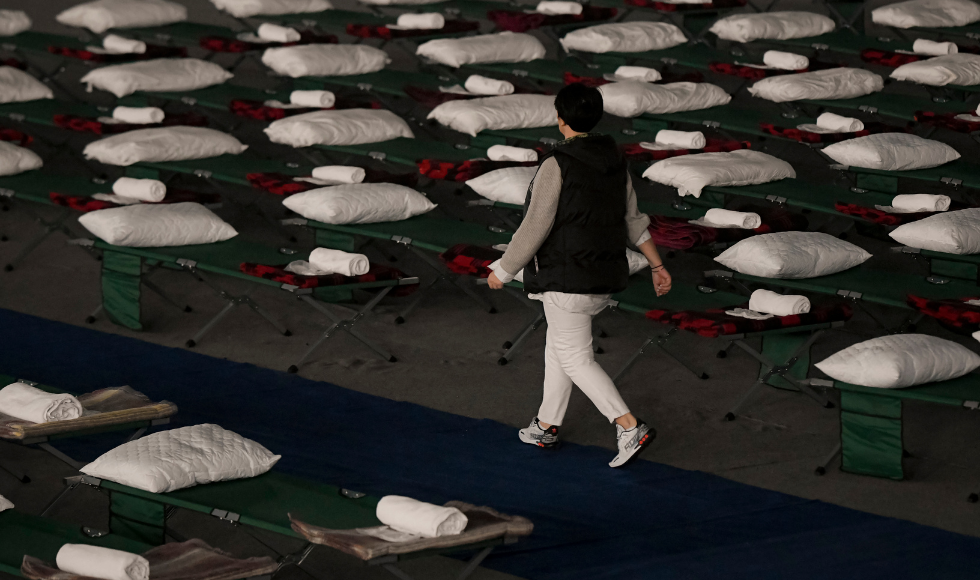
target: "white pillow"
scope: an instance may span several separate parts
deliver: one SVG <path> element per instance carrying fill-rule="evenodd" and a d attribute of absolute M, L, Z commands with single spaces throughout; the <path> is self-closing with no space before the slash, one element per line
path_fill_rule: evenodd
<path fill-rule="evenodd" d="M 595 53 L 620 52 L 626 53 L 661 50 L 683 44 L 688 41 L 681 30 L 673 24 L 660 22 L 630 22 L 603 24 L 574 30 L 559 40 L 565 51 L 576 50 Z"/>
<path fill-rule="evenodd" d="M 79 223 L 93 234 L 109 244 L 128 247 L 163 247 L 205 244 L 227 240 L 238 235 L 236 230 L 204 206 L 193 202 L 170 204 L 137 204 L 88 212 L 79 218 Z"/>
<path fill-rule="evenodd" d="M 923 219 L 910 222 L 900 226 L 888 234 L 895 240 L 909 247 L 960 255 L 973 254 L 980 254 L 980 207 L 937 214 Z"/>
<path fill-rule="evenodd" d="M 405 121 L 390 111 L 377 109 L 346 109 L 339 110 L 315 111 L 278 120 L 270 124 L 264 131 L 271 141 L 296 147 L 304 147 L 314 145 L 350 145 L 383 142 L 400 137 L 414 138 L 413 133 Z"/>
<path fill-rule="evenodd" d="M 82 152 L 86 159 L 92 159 L 111 165 L 126 166 L 141 162 L 165 162 L 208 158 L 226 154 L 236 155 L 248 148 L 232 136 L 215 130 L 206 128 L 185 126 L 174 126 L 135 130 L 101 139 L 88 144 Z"/>
<path fill-rule="evenodd" d="M 10 66 L 0 66 L 0 103 L 25 102 L 40 99 L 50 99 L 54 98 L 52 90 L 29 74 Z"/>
<path fill-rule="evenodd" d="M 968 0 L 913 0 L 905 2 L 891 4 L 877 8 L 871 12 L 873 23 L 904 29 L 916 27 L 936 28 L 941 27 L 953 27 L 964 26 L 980 20 L 980 6 L 975 2 Z"/>
<path fill-rule="evenodd" d="M 603 107 L 605 112 L 622 117 L 636 117 L 642 114 L 665 114 L 684 111 L 698 110 L 727 104 L 732 98 L 721 87 L 708 83 L 681 82 L 665 84 L 654 84 L 636 81 L 620 81 L 606 84 L 598 88 L 603 98 Z"/>
<path fill-rule="evenodd" d="M 784 102 L 808 99 L 845 99 L 858 97 L 880 91 L 884 86 L 884 80 L 881 76 L 863 69 L 842 67 L 811 72 L 773 76 L 762 79 L 749 88 L 749 93 L 754 96 L 776 102 Z"/>
<path fill-rule="evenodd" d="M 31 28 L 32 22 L 28 15 L 24 12 L 19 10 L 6 10 L 0 9 L 0 37 L 5 36 L 13 36 Z"/>
<path fill-rule="evenodd" d="M 380 71 L 390 62 L 390 58 L 386 52 L 380 49 L 365 45 L 329 44 L 313 44 L 265 49 L 261 61 L 278 74 L 295 78 L 307 76 L 342 76 L 362 74 Z"/>
<path fill-rule="evenodd" d="M 7 142 L 0 141 L 0 176 L 9 176 L 14 175 L 39 168 L 43 166 L 43 162 L 39 156 L 32 151 L 23 147 Z"/>
<path fill-rule="evenodd" d="M 822 152 L 842 165 L 889 171 L 902 171 L 936 167 L 960 158 L 960 154 L 951 147 L 941 142 L 905 133 L 878 133 L 835 143 L 824 148 Z"/>
<path fill-rule="evenodd" d="M 830 377 L 842 382 L 863 386 L 881 388 L 901 388 L 958 378 L 980 367 L 980 356 L 960 344 L 933 336 L 921 334 L 897 334 L 872 339 L 851 346 L 814 365 Z"/>
<path fill-rule="evenodd" d="M 751 150 L 739 150 L 731 152 L 705 153 L 669 158 L 656 162 L 644 171 L 643 177 L 659 183 L 678 188 L 678 195 L 700 197 L 703 188 L 707 186 L 739 186 L 764 183 L 796 177 L 795 171 L 789 163 L 767 154 Z"/>
<path fill-rule="evenodd" d="M 949 84 L 963 86 L 970 86 L 980 84 L 980 55 L 967 53 L 960 53 L 935 57 L 899 66 L 891 73 L 889 77 L 902 81 L 909 81 L 932 86 L 944 86 Z"/>
<path fill-rule="evenodd" d="M 818 36 L 833 31 L 835 27 L 834 20 L 826 16 L 804 11 L 783 11 L 779 12 L 736 14 L 722 18 L 715 22 L 709 30 L 721 39 L 745 43 L 759 39 L 782 40 Z"/>
<path fill-rule="evenodd" d="M 519 94 L 474 99 L 449 101 L 438 106 L 430 112 L 427 117 L 453 129 L 474 136 L 484 130 L 503 130 L 557 126 L 557 115 L 554 105 L 554 97 L 549 95 Z"/>
<path fill-rule="evenodd" d="M 759 277 L 779 279 L 806 279 L 837 273 L 862 264 L 870 258 L 871 254 L 852 244 L 825 233 L 793 231 L 752 236 L 737 243 L 715 258 L 716 261 L 740 273 Z"/>
<path fill-rule="evenodd" d="M 163 58 L 103 67 L 91 71 L 81 78 L 80 82 L 87 84 L 87 90 L 91 91 L 93 87 L 108 91 L 120 98 L 139 91 L 176 92 L 190 91 L 223 83 L 234 76 L 218 65 L 207 61 L 191 58 L 174 59 L 170 58 Z"/>
<path fill-rule="evenodd" d="M 418 46 L 416 54 L 451 67 L 459 67 L 466 64 L 485 63 L 508 63 L 527 62 L 543 58 L 546 54 L 546 50 L 539 40 L 529 34 L 506 32 L 457 38 L 446 38 L 430 40 Z"/>
<path fill-rule="evenodd" d="M 183 5 L 163 0 L 96 0 L 72 7 L 58 14 L 55 19 L 60 23 L 70 26 L 86 28 L 96 34 L 101 34 L 112 28 L 127 28 L 159 26 L 187 20 L 187 10 Z"/>
<path fill-rule="evenodd" d="M 393 5 L 421 5 L 434 4 L 449 1 L 447 0 L 358 0 L 362 3 L 370 5 L 390 6 Z"/>
<path fill-rule="evenodd" d="M 282 456 L 273 454 L 261 444 L 212 424 L 202 424 L 154 433 L 112 449 L 81 469 L 82 473 L 154 493 L 165 493 L 201 484 L 254 477 L 269 471 Z"/>
<path fill-rule="evenodd" d="M 490 200 L 510 204 L 521 205 L 525 203 L 529 186 L 537 171 L 537 167 L 512 167 L 494 170 L 464 182 L 478 194 Z"/>
<path fill-rule="evenodd" d="M 283 205 L 305 218 L 329 224 L 362 224 L 399 221 L 431 211 L 437 206 L 432 203 L 423 195 L 413 189 L 401 185 L 385 183 L 362 183 L 325 187 L 295 194 L 285 199 Z"/>
<path fill-rule="evenodd" d="M 326 0 L 211 0 L 212 4 L 217 8 L 224 11 L 237 18 L 247 18 L 259 15 L 273 15 L 320 12 L 334 7 Z"/>

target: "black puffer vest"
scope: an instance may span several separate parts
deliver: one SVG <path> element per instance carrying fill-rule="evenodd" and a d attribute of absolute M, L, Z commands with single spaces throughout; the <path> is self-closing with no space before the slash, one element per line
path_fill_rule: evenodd
<path fill-rule="evenodd" d="M 545 158 L 553 156 L 561 169 L 562 185 L 554 225 L 532 261 L 524 269 L 524 286 L 527 291 L 537 293 L 550 291 L 580 294 L 608 294 L 624 290 L 628 284 L 629 269 L 625 251 L 627 246 L 626 205 L 627 166 L 613 139 L 604 135 L 584 135 L 560 143 Z M 530 202 L 531 191 L 529 187 L 525 205 L 525 212 Z"/>

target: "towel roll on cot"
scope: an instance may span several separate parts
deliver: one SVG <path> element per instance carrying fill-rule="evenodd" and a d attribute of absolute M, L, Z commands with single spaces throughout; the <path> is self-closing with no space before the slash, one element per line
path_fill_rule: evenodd
<path fill-rule="evenodd" d="M 618 78 L 629 80 L 634 80 L 642 82 L 655 82 L 662 79 L 661 73 L 655 69 L 647 67 L 626 65 L 620 65 L 613 74 Z"/>
<path fill-rule="evenodd" d="M 114 182 L 112 187 L 113 193 L 122 197 L 134 199 L 147 202 L 161 202 L 165 198 L 167 189 L 165 184 L 159 180 L 151 179 L 141 179 L 126 177 L 121 177 Z"/>
<path fill-rule="evenodd" d="M 744 229 L 756 229 L 762 225 L 761 217 L 756 213 L 735 211 L 718 208 L 711 208 L 706 213 L 704 219 L 712 224 L 724 227 L 732 227 Z"/>
<path fill-rule="evenodd" d="M 809 67 L 809 59 L 804 56 L 782 51 L 768 50 L 763 56 L 763 63 L 770 67 L 782 70 L 802 70 Z"/>
<path fill-rule="evenodd" d="M 103 40 L 103 48 L 107 51 L 114 53 L 133 54 L 144 54 L 147 48 L 146 44 L 141 41 L 126 38 L 113 34 L 109 34 Z"/>
<path fill-rule="evenodd" d="M 503 145 L 494 145 L 487 149 L 488 158 L 493 161 L 528 162 L 534 162 L 538 161 L 538 152 L 532 149 Z"/>
<path fill-rule="evenodd" d="M 940 56 L 958 53 L 958 47 L 955 43 L 949 42 L 938 42 L 926 39 L 916 39 L 913 44 L 913 53 L 934 56 Z"/>
<path fill-rule="evenodd" d="M 2 512 L 15 507 L 13 503 L 7 499 L 0 495 L 0 512 Z"/>
<path fill-rule="evenodd" d="M 660 130 L 656 135 L 655 142 L 662 145 L 685 149 L 703 149 L 706 145 L 706 140 L 702 132 L 698 131 L 693 132 L 689 132 L 670 130 Z"/>
<path fill-rule="evenodd" d="M 76 544 L 65 544 L 58 552 L 56 558 L 56 564 L 61 571 L 87 577 L 100 578 L 106 580 L 149 580 L 150 570 L 148 561 L 140 555 L 101 547 Z"/>
<path fill-rule="evenodd" d="M 116 106 L 112 112 L 112 118 L 123 123 L 136 124 L 157 124 L 162 122 L 166 116 L 162 109 L 155 107 L 134 107 Z"/>
<path fill-rule="evenodd" d="M 311 174 L 313 178 L 328 182 L 335 184 L 354 184 L 363 182 L 366 176 L 366 172 L 363 168 L 354 166 L 345 166 L 336 165 L 332 166 L 322 166 L 314 168 Z"/>
<path fill-rule="evenodd" d="M 367 274 L 370 269 L 370 264 L 368 258 L 361 254 L 355 254 L 328 248 L 317 248 L 310 253 L 309 262 L 317 271 L 340 274 L 346 276 L 358 276 Z"/>
<path fill-rule="evenodd" d="M 398 28 L 407 29 L 431 30 L 442 29 L 445 25 L 445 19 L 443 15 L 438 13 L 420 13 L 422 14 L 407 13 L 398 16 L 397 23 Z"/>
<path fill-rule="evenodd" d="M 855 132 L 863 130 L 864 126 L 863 122 L 855 118 L 846 117 L 829 112 L 825 112 L 818 116 L 816 120 L 816 125 L 821 128 L 829 131 L 840 132 Z"/>
<path fill-rule="evenodd" d="M 329 108 L 333 107 L 336 101 L 336 97 L 331 91 L 323 90 L 295 90 L 290 93 L 290 104 L 315 108 Z"/>
<path fill-rule="evenodd" d="M 272 42 L 286 43 L 297 42 L 301 39 L 301 34 L 295 29 L 270 23 L 263 23 L 258 28 L 256 32 L 257 36 L 261 39 Z"/>
<path fill-rule="evenodd" d="M 465 530 L 468 522 L 467 518 L 459 509 L 430 504 L 406 497 L 400 496 L 385 496 L 378 502 L 376 514 L 380 521 L 395 530 L 428 538 L 459 534 Z"/>
<path fill-rule="evenodd" d="M 57 421 L 76 419 L 82 416 L 83 408 L 76 398 L 68 394 L 62 393 L 58 394 L 50 393 L 24 383 L 16 382 L 0 389 L 0 412 L 18 419 L 35 423 L 45 423 Z"/>
<path fill-rule="evenodd" d="M 801 295 L 783 295 L 763 289 L 760 289 L 753 292 L 749 301 L 749 309 L 758 312 L 780 316 L 785 316 L 809 313 L 811 305 L 808 298 Z"/>
<path fill-rule="evenodd" d="M 489 95 L 494 96 L 514 94 L 515 89 L 514 85 L 507 81 L 503 81 L 478 75 L 470 75 L 466 80 L 464 84 L 464 88 L 471 93 L 482 95 Z"/>
<path fill-rule="evenodd" d="M 536 12 L 547 15 L 580 15 L 584 9 L 581 3 L 569 1 L 545 0 L 539 2 L 535 10 Z"/>
<path fill-rule="evenodd" d="M 894 197 L 892 201 L 892 207 L 905 212 L 936 212 L 947 211 L 951 204 L 951 200 L 948 196 L 942 195 L 918 194 L 901 194 Z"/>

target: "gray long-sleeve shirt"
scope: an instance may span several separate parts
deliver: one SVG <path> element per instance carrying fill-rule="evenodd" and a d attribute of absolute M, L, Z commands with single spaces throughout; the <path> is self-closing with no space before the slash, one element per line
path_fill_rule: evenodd
<path fill-rule="evenodd" d="M 524 219 L 512 239 L 495 272 L 498 278 L 504 283 L 509 282 L 531 261 L 550 233 L 555 221 L 562 184 L 561 171 L 557 161 L 552 157 L 544 161 L 537 172 L 532 185 L 530 202 Z M 627 226 L 628 236 L 627 242 L 636 245 L 640 245 L 650 238 L 647 228 L 650 222 L 648 216 L 639 212 L 637 207 L 636 194 L 628 175 L 625 194 L 627 198 L 627 211 L 624 217 Z"/>

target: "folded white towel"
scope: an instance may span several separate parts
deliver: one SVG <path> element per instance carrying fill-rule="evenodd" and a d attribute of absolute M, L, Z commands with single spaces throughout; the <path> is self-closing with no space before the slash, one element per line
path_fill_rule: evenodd
<path fill-rule="evenodd" d="M 625 65 L 621 65 L 615 70 L 614 77 L 621 80 L 634 80 L 644 82 L 655 82 L 662 79 L 661 73 L 655 69 L 647 67 Z"/>
<path fill-rule="evenodd" d="M 906 213 L 933 212 L 948 211 L 952 200 L 947 196 L 943 195 L 917 194 L 901 194 L 894 197 L 892 201 L 892 207 L 900 212 Z"/>
<path fill-rule="evenodd" d="M 913 44 L 913 53 L 934 56 L 940 56 L 958 53 L 958 46 L 952 42 L 938 42 L 926 39 L 916 39 Z"/>
<path fill-rule="evenodd" d="M 775 317 L 774 315 L 757 312 L 751 309 L 735 308 L 736 309 L 724 311 L 725 313 L 733 316 L 740 317 L 752 320 L 764 320 Z"/>
<path fill-rule="evenodd" d="M 397 27 L 401 29 L 412 29 L 427 30 L 442 29 L 445 25 L 445 19 L 443 15 L 438 13 L 422 13 L 418 14 L 412 13 L 406 13 L 399 16 L 397 20 Z"/>
<path fill-rule="evenodd" d="M 802 70 L 808 68 L 809 64 L 809 59 L 804 56 L 781 51 L 770 50 L 763 54 L 763 60 L 764 64 L 775 69 L 786 70 Z"/>
<path fill-rule="evenodd" d="M 118 106 L 113 109 L 112 114 L 112 118 L 123 123 L 134 124 L 155 124 L 160 123 L 165 119 L 165 114 L 162 109 L 155 107 L 132 107 Z"/>
<path fill-rule="evenodd" d="M 318 108 L 329 108 L 333 107 L 336 101 L 335 94 L 330 91 L 324 90 L 295 90 L 290 93 L 290 104 L 300 106 Z"/>
<path fill-rule="evenodd" d="M 2 496 L 0 496 L 0 512 L 2 512 L 9 509 L 13 509 L 15 507 L 13 503 Z"/>
<path fill-rule="evenodd" d="M 824 112 L 816 118 L 816 125 L 820 128 L 836 132 L 855 132 L 863 130 L 864 126 L 863 122 L 857 119 L 843 116 L 828 112 Z"/>
<path fill-rule="evenodd" d="M 693 132 L 689 132 L 670 130 L 661 130 L 656 134 L 655 141 L 656 143 L 669 146 L 680 149 L 703 149 L 706 144 L 706 140 L 702 132 L 698 131 Z"/>
<path fill-rule="evenodd" d="M 493 145 L 487 151 L 488 158 L 493 161 L 533 162 L 538 161 L 538 154 L 536 150 L 504 145 Z"/>
<path fill-rule="evenodd" d="M 496 96 L 501 95 L 508 95 L 513 93 L 515 89 L 514 85 L 507 81 L 503 81 L 478 75 L 470 75 L 464 83 L 464 88 L 471 93 L 475 94 Z"/>
<path fill-rule="evenodd" d="M 355 254 L 328 248 L 317 248 L 311 252 L 309 259 L 310 264 L 319 271 L 327 273 L 335 273 L 347 276 L 357 276 L 366 274 L 370 268 L 370 263 L 367 257 L 361 254 Z"/>
<path fill-rule="evenodd" d="M 149 562 L 141 556 L 123 551 L 94 546 L 75 544 L 65 544 L 58 552 L 56 558 L 57 567 L 62 571 L 78 575 L 109 580 L 148 580 L 150 572 Z"/>
<path fill-rule="evenodd" d="M 709 222 L 712 224 L 724 227 L 732 227 L 746 229 L 756 229 L 762 225 L 761 217 L 757 213 L 733 211 L 719 208 L 710 208 L 705 215 L 705 221 Z"/>
<path fill-rule="evenodd" d="M 547 15 L 578 15 L 582 13 L 583 7 L 581 3 L 569 1 L 544 0 L 539 2 L 535 10 L 536 12 Z"/>
<path fill-rule="evenodd" d="M 114 193 L 120 196 L 150 202 L 160 202 L 165 198 L 167 189 L 165 184 L 159 180 L 151 179 L 141 179 L 126 177 L 121 177 L 113 183 L 112 189 Z"/>
<path fill-rule="evenodd" d="M 286 265 L 284 269 L 285 271 L 304 276 L 321 276 L 331 274 L 331 272 L 324 271 L 317 268 L 305 260 L 297 260 Z"/>
<path fill-rule="evenodd" d="M 794 315 L 808 313 L 810 310 L 810 302 L 807 297 L 800 295 L 782 295 L 766 290 L 760 289 L 753 292 L 749 301 L 749 309 L 754 311 L 781 316 Z"/>
<path fill-rule="evenodd" d="M 295 29 L 270 23 L 262 23 L 256 31 L 257 35 L 260 39 L 272 42 L 287 43 L 300 41 L 302 35 Z"/>
<path fill-rule="evenodd" d="M 83 408 L 77 399 L 71 395 L 50 393 L 26 384 L 17 382 L 0 389 L 0 412 L 22 420 L 37 423 L 44 423 L 65 420 L 77 419 L 82 416 Z"/>
<path fill-rule="evenodd" d="M 333 184 L 353 184 L 363 182 L 366 176 L 366 172 L 363 168 L 354 166 L 336 166 L 322 166 L 314 168 L 311 174 L 313 178 Z"/>
<path fill-rule="evenodd" d="M 126 38 L 113 34 L 108 34 L 103 40 L 103 48 L 107 51 L 112 53 L 133 54 L 144 54 L 147 48 L 146 44 L 141 41 Z"/>
<path fill-rule="evenodd" d="M 378 503 L 376 513 L 377 517 L 381 522 L 398 531 L 414 534 L 428 538 L 459 534 L 465 530 L 468 521 L 465 515 L 458 509 L 434 505 L 403 496 L 384 496 Z"/>

